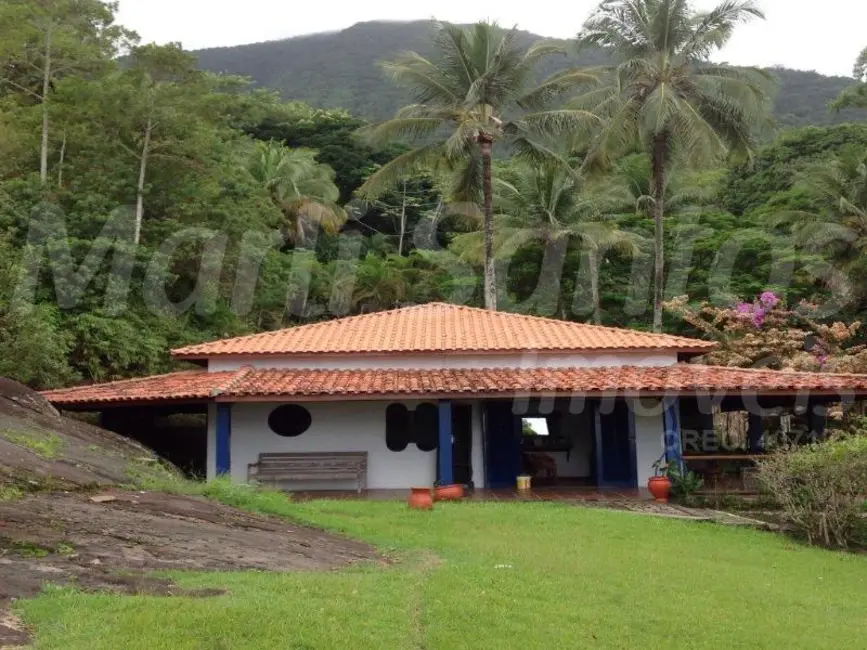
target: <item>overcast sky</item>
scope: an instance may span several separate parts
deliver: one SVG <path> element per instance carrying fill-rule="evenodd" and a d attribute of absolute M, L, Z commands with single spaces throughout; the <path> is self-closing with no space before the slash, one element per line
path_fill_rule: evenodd
<path fill-rule="evenodd" d="M 598 0 L 539 0 L 519 3 L 515 0 L 482 3 L 465 0 L 439 0 L 430 4 L 401 0 L 299 0 L 120 0 L 120 23 L 139 32 L 144 41 L 180 41 L 188 49 L 251 43 L 325 31 L 337 31 L 360 21 L 383 20 L 411 20 L 431 18 L 463 23 L 484 19 L 495 20 L 506 27 L 516 24 L 522 29 L 545 36 L 567 38 L 575 35 L 589 12 L 598 4 Z M 829 74 L 850 75 L 854 59 L 867 44 L 867 0 L 762 0 L 761 5 L 767 15 L 767 21 L 740 28 L 721 58 L 732 63 L 768 66 L 779 65 Z M 698 8 L 709 8 L 717 4 L 712 0 L 694 0 Z"/>

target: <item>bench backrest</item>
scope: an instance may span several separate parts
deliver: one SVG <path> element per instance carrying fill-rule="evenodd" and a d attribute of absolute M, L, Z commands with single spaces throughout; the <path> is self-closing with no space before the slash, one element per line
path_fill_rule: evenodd
<path fill-rule="evenodd" d="M 260 470 L 283 468 L 302 468 L 315 466 L 341 468 L 364 468 L 367 464 L 367 452 L 289 452 L 285 453 L 260 453 L 257 465 Z"/>

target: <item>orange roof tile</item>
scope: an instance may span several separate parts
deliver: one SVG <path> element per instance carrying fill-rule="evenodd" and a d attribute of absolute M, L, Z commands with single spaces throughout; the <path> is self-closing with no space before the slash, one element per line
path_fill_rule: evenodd
<path fill-rule="evenodd" d="M 198 398 L 225 401 L 340 398 L 345 399 L 365 399 L 388 396 L 419 397 L 442 397 L 501 396 L 537 394 L 596 395 L 613 393 L 643 395 L 737 392 L 790 394 L 799 392 L 867 394 L 867 375 L 825 374 L 745 369 L 686 364 L 663 367 L 617 367 L 536 369 L 352 370 L 255 369 L 248 366 L 240 370 L 211 373 L 196 371 L 46 392 L 44 397 L 58 406 L 95 405 L 136 401 L 147 402 Z"/>
<path fill-rule="evenodd" d="M 99 404 L 135 402 L 200 400 L 208 398 L 214 393 L 228 384 L 238 375 L 238 371 L 207 372 L 200 370 L 191 370 L 140 378 L 47 391 L 41 393 L 50 401 L 58 405 L 72 405 L 88 403 Z"/>
<path fill-rule="evenodd" d="M 315 323 L 269 332 L 193 345 L 174 350 L 173 355 L 178 358 L 195 359 L 229 355 L 279 355 L 345 353 L 420 353 L 635 350 L 665 350 L 687 352 L 703 352 L 715 347 L 713 343 L 696 339 L 624 329 L 605 327 L 539 317 L 480 309 L 443 303 L 430 303 L 421 305 Z"/>

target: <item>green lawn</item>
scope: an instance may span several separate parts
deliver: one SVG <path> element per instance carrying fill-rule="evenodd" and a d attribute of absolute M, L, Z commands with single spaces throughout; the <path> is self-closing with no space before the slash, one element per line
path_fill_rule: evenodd
<path fill-rule="evenodd" d="M 554 504 L 489 503 L 443 504 L 431 513 L 410 512 L 400 503 L 319 501 L 285 506 L 290 515 L 373 542 L 400 561 L 392 567 L 359 567 L 331 573 L 278 575 L 259 573 L 174 575 L 185 587 L 226 587 L 229 595 L 203 599 L 88 595 L 57 589 L 18 605 L 18 612 L 37 628 L 35 647 L 73 650 L 244 649 L 266 650 L 398 648 L 505 650 L 676 647 L 701 648 L 863 648 L 867 634 L 867 558 L 806 548 L 771 534 Z"/>

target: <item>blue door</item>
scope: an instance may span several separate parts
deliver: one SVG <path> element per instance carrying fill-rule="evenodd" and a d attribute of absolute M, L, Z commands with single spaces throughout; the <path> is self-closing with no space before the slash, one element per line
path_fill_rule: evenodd
<path fill-rule="evenodd" d="M 511 488 L 515 486 L 517 477 L 521 471 L 521 436 L 519 419 L 512 413 L 512 401 L 490 401 L 484 403 L 484 434 L 486 458 L 486 469 L 487 487 L 492 488 Z"/>
<path fill-rule="evenodd" d="M 595 427 L 597 484 L 601 487 L 637 487 L 636 449 L 634 425 L 634 415 L 624 400 L 616 400 L 612 412 L 602 413 L 598 402 L 594 405 L 595 413 Z"/>

